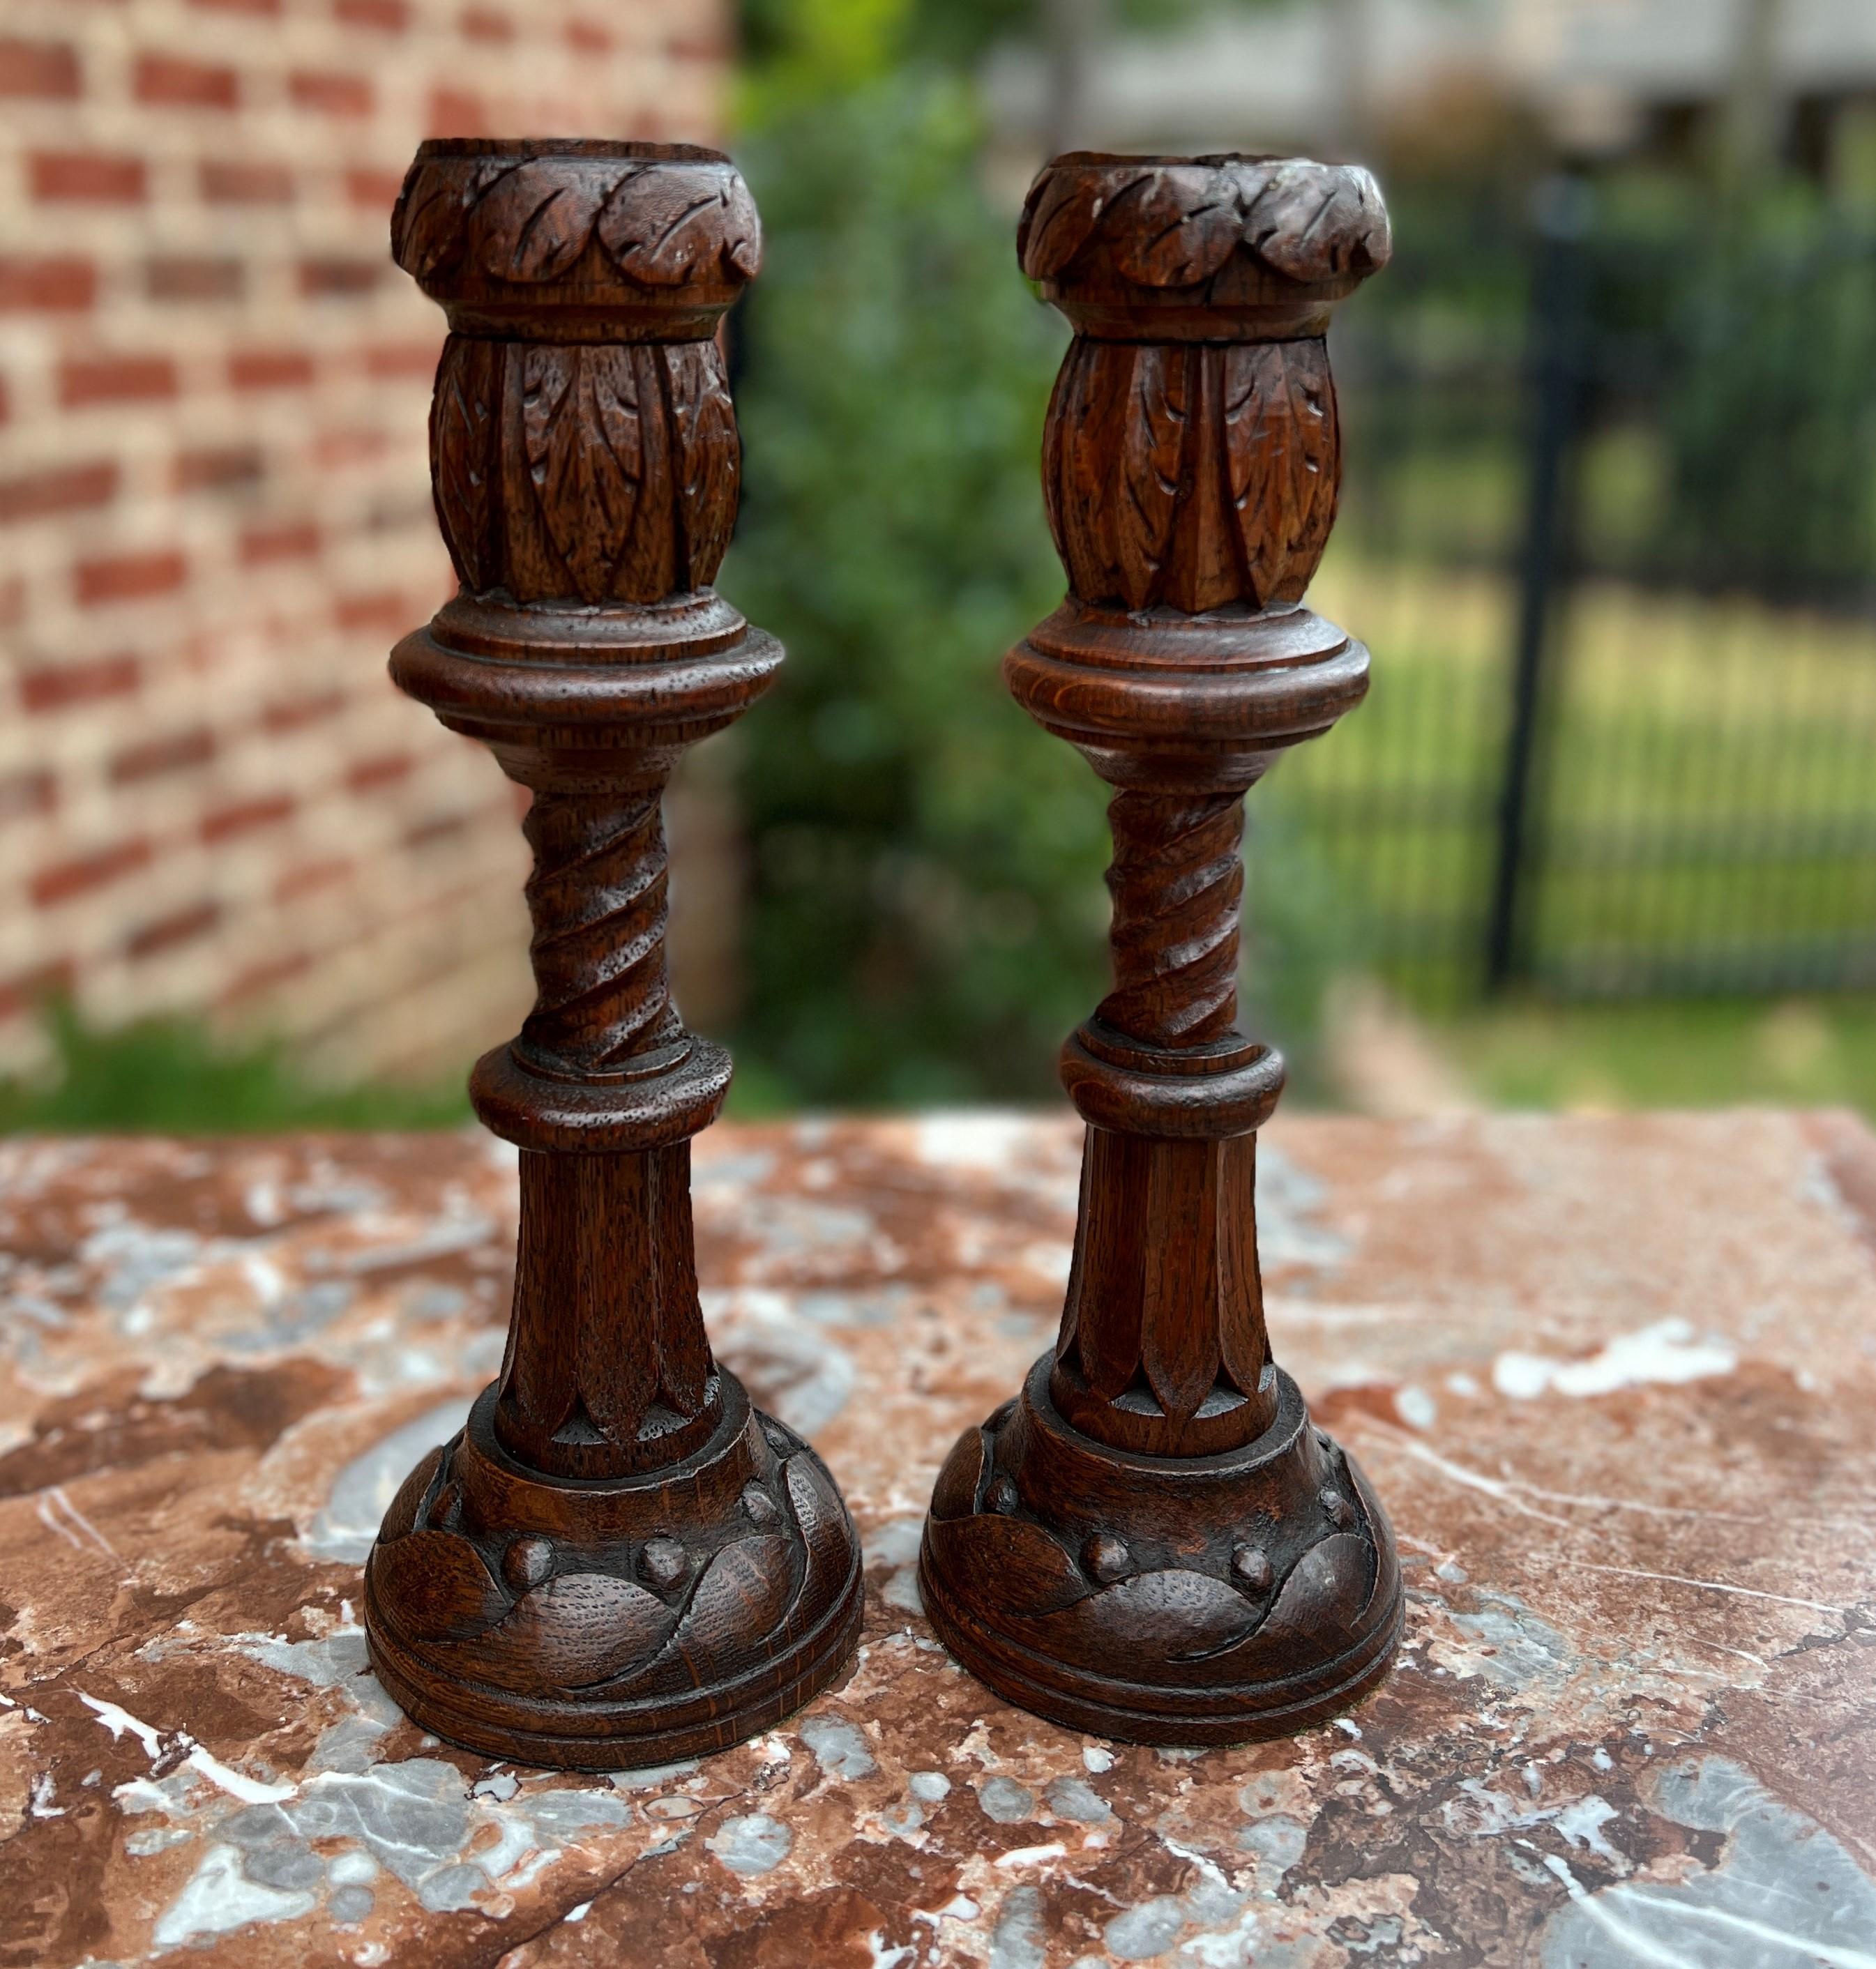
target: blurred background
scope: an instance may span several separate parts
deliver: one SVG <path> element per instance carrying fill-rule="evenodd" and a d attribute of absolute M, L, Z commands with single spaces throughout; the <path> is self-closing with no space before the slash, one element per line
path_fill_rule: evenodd
<path fill-rule="evenodd" d="M 737 729 L 693 754 L 673 795 L 674 969 L 688 1019 L 737 1046 L 736 1111 L 1050 1098 L 1055 1046 L 1102 990 L 1106 840 L 1099 783 L 1004 696 L 996 660 L 1061 594 L 1037 481 L 1040 421 L 1066 334 L 1014 269 L 1012 223 L 1030 175 L 1054 149 L 1305 151 L 1373 164 L 1395 214 L 1394 264 L 1339 313 L 1332 342 L 1348 447 L 1342 521 L 1311 600 L 1373 648 L 1370 700 L 1253 793 L 1246 989 L 1292 1056 L 1297 1097 L 1374 1111 L 1876 1099 L 1876 8 L 1866 0 L 0 0 L 0 1126 L 241 1127 L 456 1120 L 468 1060 L 514 1027 L 528 999 L 518 810 L 493 763 L 391 690 L 385 654 L 447 591 L 429 498 L 424 427 L 441 320 L 387 259 L 389 208 L 424 135 L 579 132 L 726 143 L 764 212 L 767 267 L 732 325 L 747 477 L 724 592 L 790 646 L 783 686 Z"/>

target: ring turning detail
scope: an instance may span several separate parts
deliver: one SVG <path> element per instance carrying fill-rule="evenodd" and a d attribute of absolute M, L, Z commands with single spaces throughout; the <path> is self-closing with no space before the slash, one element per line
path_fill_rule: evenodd
<path fill-rule="evenodd" d="M 1062 1050 L 1063 1085 L 1088 1125 L 1073 1255 L 1060 1335 L 1017 1396 L 956 1443 L 935 1487 L 920 1558 L 923 1601 L 940 1636 L 967 1667 L 1008 1699 L 1076 1729 L 1168 1744 L 1234 1743 L 1303 1729 L 1352 1703 L 1386 1675 L 1401 1635 L 1402 1585 L 1386 1513 L 1354 1461 L 1319 1429 L 1269 1350 L 1255 1234 L 1255 1137 L 1283 1088 L 1281 1058 L 1237 1029 L 1243 798 L 1288 747 L 1322 734 L 1366 691 L 1367 651 L 1301 605 L 1335 517 L 1340 439 L 1324 335 L 1331 309 L 1389 257 L 1388 219 L 1368 173 L 1294 159 L 1119 157 L 1076 152 L 1047 166 L 1031 189 L 1018 238 L 1021 264 L 1075 327 L 1051 402 L 1043 443 L 1044 498 L 1069 588 L 1065 603 L 1005 659 L 1005 680 L 1026 711 L 1080 752 L 1111 788 L 1113 988 Z"/>

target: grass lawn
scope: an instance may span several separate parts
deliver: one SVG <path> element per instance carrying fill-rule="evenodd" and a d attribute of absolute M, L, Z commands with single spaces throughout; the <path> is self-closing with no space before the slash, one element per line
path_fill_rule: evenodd
<path fill-rule="evenodd" d="M 1876 624 L 1771 609 L 1749 598 L 1676 596 L 1599 583 L 1579 590 L 1560 627 L 1541 748 L 1544 790 L 1537 817 L 1545 871 L 1532 896 L 1537 977 L 1566 996 L 1654 988 L 1686 992 L 1876 984 Z M 1295 841 L 1354 952 L 1421 1010 L 1458 1009 L 1475 983 L 1496 837 L 1495 814 L 1504 751 L 1514 594 L 1502 577 L 1365 562 L 1331 552 L 1311 602 L 1368 641 L 1375 659 L 1369 700 L 1326 738 L 1299 748 L 1254 797 L 1281 818 L 1267 881 L 1283 881 Z"/>
<path fill-rule="evenodd" d="M 1847 1105 L 1876 1118 L 1876 995 L 1788 1001 L 1663 1001 L 1569 1006 L 1524 1002 L 1485 1007 L 1431 1026 L 1430 1036 L 1481 1099 L 1496 1106 L 1566 1109 L 1732 1105 L 1751 1101 L 1789 1105 Z"/>

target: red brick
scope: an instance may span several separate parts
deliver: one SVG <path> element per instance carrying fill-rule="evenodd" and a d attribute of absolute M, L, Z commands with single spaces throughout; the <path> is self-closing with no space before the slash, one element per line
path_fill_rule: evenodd
<path fill-rule="evenodd" d="M 141 836 L 44 868 L 33 879 L 29 889 L 34 901 L 40 907 L 50 907 L 88 890 L 109 884 L 148 865 L 152 859 L 151 844 L 148 838 Z"/>
<path fill-rule="evenodd" d="M 440 339 L 435 338 L 406 343 L 373 345 L 363 351 L 365 370 L 373 378 L 417 380 L 433 378 L 440 351 Z"/>
<path fill-rule="evenodd" d="M 462 835 L 468 827 L 471 816 L 460 813 L 433 816 L 408 828 L 401 836 L 402 845 L 414 852 Z"/>
<path fill-rule="evenodd" d="M 75 970 L 70 959 L 61 959 L 0 983 L 0 1017 L 15 1017 L 41 1010 L 49 1001 L 70 994 L 75 981 Z"/>
<path fill-rule="evenodd" d="M 77 53 L 70 44 L 0 37 L 0 96 L 73 99 L 80 94 L 81 79 Z"/>
<path fill-rule="evenodd" d="M 461 91 L 438 88 L 431 91 L 424 135 L 436 138 L 462 138 L 486 136 L 492 133 L 487 108 L 481 98 Z"/>
<path fill-rule="evenodd" d="M 218 744 L 213 731 L 204 726 L 197 726 L 127 747 L 112 759 L 109 775 L 114 783 L 128 784 L 206 764 L 215 756 Z"/>
<path fill-rule="evenodd" d="M 385 260 L 334 257 L 303 261 L 298 272 L 300 294 L 308 298 L 351 297 L 375 289 L 390 268 Z"/>
<path fill-rule="evenodd" d="M 401 191 L 404 174 L 399 172 L 360 168 L 347 171 L 346 180 L 347 197 L 352 204 L 368 211 L 390 212 Z"/>
<path fill-rule="evenodd" d="M 194 449 L 177 455 L 173 479 L 178 492 L 225 491 L 249 488 L 258 483 L 265 475 L 265 462 L 258 446 L 242 445 Z"/>
<path fill-rule="evenodd" d="M 134 693 L 139 680 L 140 665 L 135 655 L 121 654 L 84 662 L 58 663 L 24 672 L 19 679 L 21 706 L 28 712 L 40 713 L 65 709 L 76 704 L 96 702 Z"/>
<path fill-rule="evenodd" d="M 216 809 L 204 816 L 199 830 L 204 843 L 214 844 L 245 833 L 278 824 L 290 816 L 297 803 L 294 795 L 283 793 L 254 797 Z"/>
<path fill-rule="evenodd" d="M 178 392 L 175 363 L 167 356 L 96 355 L 67 359 L 60 368 L 60 402 L 69 409 L 96 404 L 170 398 Z"/>
<path fill-rule="evenodd" d="M 324 858 L 286 871 L 274 884 L 273 894 L 275 903 L 284 904 L 348 878 L 353 872 L 356 865 L 352 857 Z"/>
<path fill-rule="evenodd" d="M 306 973 L 313 967 L 310 954 L 301 952 L 266 959 L 239 973 L 222 994 L 220 1002 L 228 1005 L 261 994 Z"/>
<path fill-rule="evenodd" d="M 340 21 L 351 25 L 372 28 L 385 32 L 401 33 L 408 28 L 411 18 L 410 0 L 334 0 L 333 14 Z"/>
<path fill-rule="evenodd" d="M 459 18 L 460 30 L 466 38 L 479 42 L 501 44 L 513 41 L 515 31 L 513 21 L 507 15 L 492 8 L 478 6 L 466 8 Z"/>
<path fill-rule="evenodd" d="M 334 617 L 338 626 L 345 631 L 372 631 L 399 637 L 411 628 L 417 613 L 403 594 L 394 590 L 340 596 L 334 604 Z"/>
<path fill-rule="evenodd" d="M 346 785 L 354 792 L 368 792 L 407 778 L 414 767 L 414 757 L 407 751 L 360 761 L 352 766 L 346 774 Z"/>
<path fill-rule="evenodd" d="M 94 306 L 96 295 L 96 271 L 89 260 L 67 256 L 0 255 L 0 312 L 47 311 L 89 310 Z"/>
<path fill-rule="evenodd" d="M 206 899 L 139 926 L 125 939 L 125 950 L 130 959 L 137 960 L 154 955 L 211 932 L 220 921 L 221 906 L 213 900 Z"/>
<path fill-rule="evenodd" d="M 359 75 L 298 70 L 290 76 L 289 87 L 293 102 L 300 108 L 328 115 L 355 118 L 369 116 L 374 107 L 375 92 L 370 80 Z"/>
<path fill-rule="evenodd" d="M 298 350 L 255 350 L 235 353 L 229 360 L 229 381 L 236 389 L 265 389 L 302 386 L 312 382 L 315 373 L 313 358 L 307 352 Z"/>
<path fill-rule="evenodd" d="M 387 455 L 391 443 L 384 430 L 352 429 L 322 432 L 316 436 L 313 447 L 313 461 L 320 471 L 329 471 L 374 460 Z"/>
<path fill-rule="evenodd" d="M 235 70 L 224 66 L 200 63 L 180 57 L 145 53 L 137 59 L 133 88 L 137 99 L 146 104 L 232 111 L 239 102 L 239 84 Z"/>
<path fill-rule="evenodd" d="M 320 543 L 320 531 L 313 522 L 302 521 L 270 527 L 252 528 L 243 534 L 240 544 L 240 557 L 244 565 L 255 566 L 287 559 L 309 557 L 317 554 Z"/>
<path fill-rule="evenodd" d="M 57 785 L 51 772 L 43 769 L 29 769 L 15 772 L 0 778 L 0 822 L 41 816 L 52 811 L 57 804 Z"/>
<path fill-rule="evenodd" d="M 569 46 L 576 53 L 601 54 L 610 54 L 615 44 L 612 33 L 596 22 L 583 18 L 576 18 L 568 23 L 565 32 Z"/>
<path fill-rule="evenodd" d="M 203 162 L 199 167 L 200 190 L 203 199 L 214 204 L 286 204 L 294 200 L 296 187 L 291 170 L 285 164 L 257 161 L 215 161 Z"/>
<path fill-rule="evenodd" d="M 32 195 L 41 202 L 141 203 L 147 197 L 147 177 L 144 162 L 136 157 L 83 151 L 33 152 L 28 161 Z"/>
<path fill-rule="evenodd" d="M 296 699 L 278 700 L 264 708 L 261 724 L 268 732 L 277 735 L 289 733 L 339 713 L 347 702 L 344 693 L 336 689 Z"/>
<path fill-rule="evenodd" d="M 154 300 L 192 303 L 238 300 L 245 292 L 246 271 L 239 261 L 226 258 L 177 255 L 154 258 L 145 264 L 146 291 Z"/>
<path fill-rule="evenodd" d="M 100 507 L 114 498 L 118 480 L 118 468 L 113 462 L 100 461 L 78 465 L 51 467 L 0 482 L 0 525 Z"/>
<path fill-rule="evenodd" d="M 104 557 L 80 563 L 75 572 L 75 590 L 81 605 L 93 606 L 138 599 L 146 599 L 173 592 L 183 585 L 187 573 L 187 559 L 180 550 L 169 550 Z"/>

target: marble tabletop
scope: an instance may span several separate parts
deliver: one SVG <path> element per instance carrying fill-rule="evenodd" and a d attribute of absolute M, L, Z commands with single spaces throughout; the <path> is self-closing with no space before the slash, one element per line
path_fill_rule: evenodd
<path fill-rule="evenodd" d="M 1394 1123 L 1282 1116 L 1265 1134 L 1259 1179 L 1263 1256 L 1275 1350 L 1387 1500 L 1407 1566 L 1407 1637 L 1393 1677 L 1349 1717 L 1295 1740 L 1206 1753 L 1157 1751 L 1070 1734 L 1003 1706 L 948 1660 L 921 1618 L 914 1568 L 922 1508 L 940 1455 L 1050 1339 L 1066 1275 L 1079 1142 L 1066 1121 L 982 1113 L 715 1129 L 697 1145 L 699 1260 L 714 1344 L 763 1400 L 814 1439 L 846 1491 L 868 1553 L 867 1628 L 851 1678 L 781 1728 L 700 1763 L 607 1776 L 552 1775 L 479 1761 L 404 1722 L 363 1666 L 359 1565 L 394 1484 L 499 1364 L 517 1181 L 512 1153 L 475 1135 L 0 1143 L 0 1969 L 88 1964 L 672 1964 L 672 1969 L 1040 1969 L 1134 1962 L 1272 1969 L 1352 1963 L 1876 1967 L 1876 1138 L 1848 1115 L 1750 1114 Z"/>

